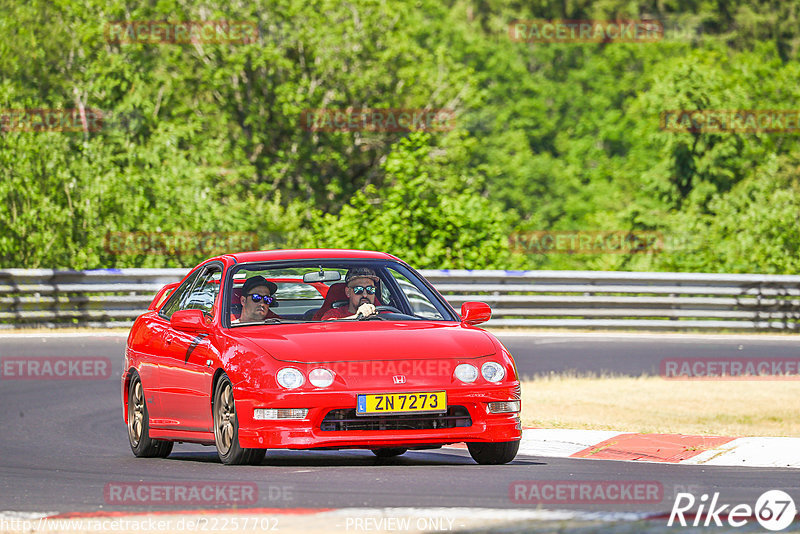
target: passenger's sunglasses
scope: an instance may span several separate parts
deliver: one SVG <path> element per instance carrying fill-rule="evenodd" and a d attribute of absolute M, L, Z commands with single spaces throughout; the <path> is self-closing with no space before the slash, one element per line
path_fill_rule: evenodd
<path fill-rule="evenodd" d="M 367 294 L 374 295 L 376 292 L 376 286 L 352 286 L 351 289 L 355 295 L 361 295 L 366 290 Z"/>
<path fill-rule="evenodd" d="M 276 300 L 274 297 L 267 295 L 263 296 L 257 293 L 247 295 L 255 302 L 260 302 L 262 299 L 266 305 L 270 305 Z"/>

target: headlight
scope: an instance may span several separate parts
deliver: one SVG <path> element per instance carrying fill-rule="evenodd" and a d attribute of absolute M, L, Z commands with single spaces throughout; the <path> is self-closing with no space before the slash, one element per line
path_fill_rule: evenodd
<path fill-rule="evenodd" d="M 498 382 L 502 380 L 505 375 L 505 371 L 503 367 L 499 364 L 495 362 L 490 361 L 483 364 L 481 368 L 481 373 L 484 378 L 485 379 L 490 382 Z"/>
<path fill-rule="evenodd" d="M 294 389 L 302 386 L 305 380 L 303 374 L 298 370 L 294 368 L 284 368 L 279 370 L 276 377 L 278 384 L 287 389 Z"/>
<path fill-rule="evenodd" d="M 477 379 L 478 375 L 478 371 L 476 367 L 470 364 L 459 364 L 455 369 L 454 374 L 456 378 L 463 382 L 468 383 L 472 383 Z"/>
<path fill-rule="evenodd" d="M 334 377 L 333 373 L 329 370 L 324 368 L 315 368 L 309 373 L 308 377 L 310 383 L 316 387 L 327 387 L 331 385 L 334 381 Z"/>

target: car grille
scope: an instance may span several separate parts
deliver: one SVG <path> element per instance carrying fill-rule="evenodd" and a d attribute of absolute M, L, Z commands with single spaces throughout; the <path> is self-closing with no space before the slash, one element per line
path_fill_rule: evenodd
<path fill-rule="evenodd" d="M 450 406 L 446 414 L 412 414 L 387 416 L 356 416 L 355 409 L 338 409 L 330 411 L 323 420 L 320 429 L 324 431 L 356 431 L 360 430 L 375 431 L 445 429 L 459 427 L 468 427 L 472 425 L 472 421 L 466 408 L 462 406 Z"/>

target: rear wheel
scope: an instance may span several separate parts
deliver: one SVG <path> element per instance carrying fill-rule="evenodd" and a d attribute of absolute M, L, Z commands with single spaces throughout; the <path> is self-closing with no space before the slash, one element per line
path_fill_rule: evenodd
<path fill-rule="evenodd" d="M 408 448 L 386 448 L 372 449 L 373 454 L 379 458 L 389 458 L 402 455 L 407 452 Z"/>
<path fill-rule="evenodd" d="M 137 457 L 155 457 L 166 458 L 172 451 L 173 443 L 169 441 L 157 440 L 149 438 L 149 417 L 141 380 L 138 373 L 133 372 L 128 391 L 127 421 L 129 441 L 133 454 Z"/>
<path fill-rule="evenodd" d="M 239 427 L 235 407 L 232 384 L 229 378 L 223 374 L 218 380 L 214 398 L 213 417 L 215 442 L 219 458 L 225 465 L 255 465 L 260 464 L 266 453 L 266 449 L 250 449 L 240 447 L 238 436 Z"/>
<path fill-rule="evenodd" d="M 469 453 L 476 462 L 483 465 L 491 465 L 506 464 L 514 459 L 518 451 L 520 442 L 518 441 L 511 441 L 509 442 L 483 443 L 479 442 L 467 443 Z"/>

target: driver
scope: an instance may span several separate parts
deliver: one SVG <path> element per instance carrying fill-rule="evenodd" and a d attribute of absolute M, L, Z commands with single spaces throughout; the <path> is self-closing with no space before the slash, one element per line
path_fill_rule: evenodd
<path fill-rule="evenodd" d="M 322 316 L 321 320 L 352 319 L 357 318 L 359 314 L 365 318 L 376 314 L 375 301 L 379 278 L 372 269 L 365 267 L 356 267 L 349 270 L 345 279 L 346 286 L 345 293 L 348 299 L 348 305 L 331 309 Z"/>
<path fill-rule="evenodd" d="M 273 296 L 277 290 L 277 285 L 273 282 L 267 280 L 262 276 L 258 275 L 247 279 L 242 288 L 242 296 L 240 297 L 242 306 L 242 313 L 238 323 L 259 322 L 269 318 L 280 318 L 270 309 L 270 305 L 276 300 Z"/>

